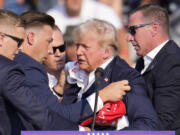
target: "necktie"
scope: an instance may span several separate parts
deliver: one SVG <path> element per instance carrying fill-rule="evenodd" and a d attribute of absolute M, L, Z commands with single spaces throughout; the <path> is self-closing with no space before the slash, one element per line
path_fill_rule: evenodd
<path fill-rule="evenodd" d="M 142 56 L 141 58 L 140 58 L 137 60 L 135 69 L 141 73 L 142 69 L 143 71 L 144 65 L 144 60 Z"/>

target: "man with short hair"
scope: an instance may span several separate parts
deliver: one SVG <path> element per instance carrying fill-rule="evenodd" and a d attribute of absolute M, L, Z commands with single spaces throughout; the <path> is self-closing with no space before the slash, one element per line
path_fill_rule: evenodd
<path fill-rule="evenodd" d="M 26 77 L 25 85 L 31 88 L 32 92 L 37 96 L 44 105 L 49 108 L 66 118 L 74 122 L 78 123 L 80 119 L 82 119 L 87 116 L 91 115 L 93 111 L 94 102 L 95 94 L 93 94 L 86 99 L 78 103 L 72 105 L 66 106 L 62 105 L 56 97 L 52 93 L 48 85 L 48 79 L 46 70 L 42 63 L 47 59 L 48 53 L 48 47 L 52 40 L 52 36 L 54 24 L 54 19 L 50 16 L 44 13 L 34 12 L 26 12 L 20 16 L 25 21 L 25 38 L 22 50 L 24 52 L 20 52 L 15 58 L 15 61 L 23 67 Z M 103 102 L 109 101 L 116 101 L 122 98 L 124 91 L 130 90 L 130 87 L 128 86 L 128 82 L 121 84 L 126 86 L 124 87 L 117 86 L 122 83 L 121 82 L 117 83 L 110 84 L 107 88 L 101 90 L 98 102 L 98 110 L 103 107 Z M 110 93 L 116 88 L 119 94 Z M 61 87 L 58 83 L 53 89 L 57 89 Z"/>
<path fill-rule="evenodd" d="M 66 104 L 70 104 L 78 102 L 87 97 L 95 91 L 95 71 L 99 66 L 105 70 L 104 75 L 100 80 L 100 84 L 99 88 L 103 88 L 109 84 L 121 80 L 128 80 L 130 85 L 132 89 L 123 97 L 124 104 L 125 102 L 128 121 L 126 119 L 122 119 L 122 121 L 119 121 L 120 127 L 119 125 L 118 129 L 135 130 L 155 130 L 157 126 L 157 116 L 147 95 L 146 96 L 145 84 L 143 79 L 137 71 L 132 68 L 123 60 L 117 55 L 117 37 L 115 28 L 110 24 L 104 21 L 96 19 L 93 19 L 81 24 L 76 30 L 77 50 L 77 57 L 78 61 L 68 64 L 66 68 L 70 72 L 67 78 L 67 82 L 73 87 L 67 90 L 64 94 L 62 103 Z M 107 130 L 107 127 L 98 127 L 97 130 Z M 117 93 L 114 90 L 113 93 Z M 129 120 L 129 126 L 127 125 Z M 109 129 L 112 130 L 112 128 Z"/>
<path fill-rule="evenodd" d="M 180 111 L 180 68 L 180 49 L 174 41 L 170 40 L 169 33 L 169 21 L 168 12 L 162 8 L 157 5 L 153 5 L 149 4 L 151 5 L 146 5 L 138 8 L 131 12 L 129 18 L 129 33 L 127 38 L 129 42 L 131 42 L 134 47 L 136 51 L 137 55 L 142 57 L 137 61 L 136 68 L 142 74 L 145 79 L 147 86 L 147 92 L 158 115 L 160 123 L 159 124 L 159 130 L 170 130 L 178 128 L 178 125 L 175 126 L 176 121 L 178 124 L 178 115 Z"/>
<path fill-rule="evenodd" d="M 16 14 L 10 11 L 6 10 L 0 9 L 0 75 L 0 131 L 0 135 L 20 135 L 21 130 L 78 130 L 78 125 L 71 122 L 54 113 L 49 110 L 40 102 L 38 98 L 37 99 L 29 88 L 25 86 L 25 76 L 23 71 L 19 65 L 12 61 L 14 57 L 18 52 L 18 48 L 20 48 L 23 42 L 24 34 L 24 24 L 20 17 Z M 65 125 L 69 125 L 68 127 Z"/>

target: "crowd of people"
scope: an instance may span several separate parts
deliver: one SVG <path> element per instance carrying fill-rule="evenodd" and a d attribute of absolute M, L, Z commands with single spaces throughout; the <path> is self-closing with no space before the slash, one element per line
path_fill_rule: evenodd
<path fill-rule="evenodd" d="M 20 14 L 15 13 L 6 9 L 0 9 L 0 71 L 1 75 L 0 80 L 0 135 L 20 135 L 21 130 L 69 130 L 90 131 L 93 113 L 97 113 L 95 121 L 95 130 L 168 130 L 176 131 L 176 135 L 180 135 L 180 117 L 179 113 L 180 109 L 180 82 L 180 49 L 177 43 L 172 40 L 170 36 L 170 22 L 168 10 L 156 4 L 143 4 L 131 11 L 128 17 L 127 38 L 120 13 L 118 14 L 111 8 L 92 0 L 66 0 L 63 5 L 58 5 L 46 13 L 35 11 L 27 11 Z M 138 58 L 134 68 L 129 56 L 128 43 L 134 47 Z M 99 80 L 99 84 L 97 88 L 96 72 L 98 68 L 104 69 L 104 73 Z M 96 110 L 95 107 L 96 90 L 99 91 Z"/>

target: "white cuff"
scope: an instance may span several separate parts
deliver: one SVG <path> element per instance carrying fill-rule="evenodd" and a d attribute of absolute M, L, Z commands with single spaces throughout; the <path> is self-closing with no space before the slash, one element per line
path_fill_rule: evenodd
<path fill-rule="evenodd" d="M 119 130 L 129 126 L 129 122 L 127 116 L 125 115 L 126 116 L 122 116 L 122 117 L 118 119 L 117 126 L 116 130 Z"/>
<path fill-rule="evenodd" d="M 80 126 L 79 127 L 79 131 L 85 131 L 84 127 Z"/>
<path fill-rule="evenodd" d="M 86 98 L 88 102 L 91 107 L 92 111 L 94 112 L 95 98 L 95 93 L 93 93 L 93 94 Z M 98 97 L 97 109 L 96 113 L 97 112 L 103 108 L 103 102 L 100 97 L 99 95 Z"/>

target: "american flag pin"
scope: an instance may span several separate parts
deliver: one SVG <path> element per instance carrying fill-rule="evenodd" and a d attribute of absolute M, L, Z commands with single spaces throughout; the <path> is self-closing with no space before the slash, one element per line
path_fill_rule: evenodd
<path fill-rule="evenodd" d="M 107 82 L 108 82 L 108 78 L 104 78 L 104 81 Z"/>

